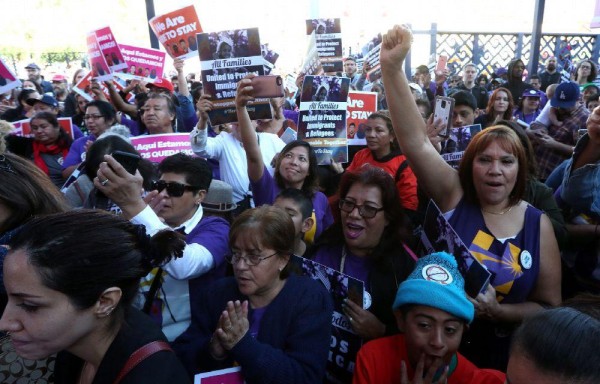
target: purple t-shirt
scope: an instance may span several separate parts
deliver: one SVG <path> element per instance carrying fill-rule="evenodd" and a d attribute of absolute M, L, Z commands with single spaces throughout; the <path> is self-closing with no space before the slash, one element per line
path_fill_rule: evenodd
<path fill-rule="evenodd" d="M 269 306 L 265 306 L 265 307 L 254 309 L 251 313 L 250 320 L 249 318 L 250 327 L 249 332 L 250 330 L 250 335 L 254 338 L 256 338 L 259 332 L 260 328 L 260 323 L 262 318 L 268 307 Z"/>
<path fill-rule="evenodd" d="M 273 203 L 280 191 L 274 179 L 270 174 L 265 165 L 263 172 L 263 176 L 257 182 L 251 181 L 251 185 L 254 202 L 257 207 L 266 204 L 273 204 Z M 313 210 L 315 217 L 316 226 L 315 239 L 327 228 L 333 223 L 334 219 L 326 196 L 320 192 L 315 192 L 312 198 Z"/>
<path fill-rule="evenodd" d="M 365 283 L 365 287 L 367 287 L 369 279 L 369 275 L 372 265 L 371 260 L 367 257 L 358 257 L 354 255 L 346 248 L 345 250 L 346 256 L 343 265 L 343 273 L 362 281 Z M 312 258 L 312 260 L 339 271 L 342 271 L 342 260 L 344 252 L 344 245 L 322 245 L 317 250 Z"/>
<path fill-rule="evenodd" d="M 85 148 L 87 141 L 95 141 L 95 136 L 90 135 L 88 136 L 80 137 L 73 142 L 70 148 L 68 153 L 63 162 L 62 167 L 63 170 L 71 166 L 74 166 L 79 164 L 85 160 L 86 151 Z"/>

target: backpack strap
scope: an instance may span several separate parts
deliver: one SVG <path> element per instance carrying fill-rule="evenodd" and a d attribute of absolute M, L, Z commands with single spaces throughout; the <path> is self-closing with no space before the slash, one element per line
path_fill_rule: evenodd
<path fill-rule="evenodd" d="M 398 182 L 402 173 L 408 166 L 408 161 L 405 159 L 400 165 L 397 170 L 394 178 L 395 182 Z"/>
<path fill-rule="evenodd" d="M 152 282 L 148 292 L 147 293 L 146 300 L 141 311 L 149 315 L 155 297 L 158 291 L 162 285 L 162 277 L 163 269 L 159 267 Z"/>
<path fill-rule="evenodd" d="M 117 384 L 133 369 L 144 360 L 154 354 L 161 351 L 172 351 L 171 347 L 167 342 L 163 341 L 153 341 L 143 346 L 131 354 L 131 355 L 119 373 L 113 384 Z"/>

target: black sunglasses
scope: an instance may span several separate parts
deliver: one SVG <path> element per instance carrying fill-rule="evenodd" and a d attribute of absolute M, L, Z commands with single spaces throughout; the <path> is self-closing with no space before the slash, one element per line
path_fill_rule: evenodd
<path fill-rule="evenodd" d="M 151 186 L 153 190 L 158 190 L 159 193 L 166 189 L 169 196 L 174 197 L 181 197 L 185 191 L 191 191 L 200 190 L 200 188 L 175 182 L 167 182 L 163 180 L 153 181 Z"/>

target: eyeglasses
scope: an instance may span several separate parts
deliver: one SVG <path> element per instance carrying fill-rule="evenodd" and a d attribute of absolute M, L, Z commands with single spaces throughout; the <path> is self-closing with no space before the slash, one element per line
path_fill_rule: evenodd
<path fill-rule="evenodd" d="M 15 170 L 13 168 L 11 163 L 8 158 L 7 159 L 4 155 L 0 155 L 0 171 L 5 171 L 14 174 L 16 174 Z"/>
<path fill-rule="evenodd" d="M 185 191 L 190 191 L 199 190 L 200 188 L 179 183 L 175 182 L 167 182 L 163 180 L 153 181 L 151 187 L 154 190 L 158 190 L 159 193 L 166 189 L 169 196 L 174 197 L 181 197 Z"/>
<path fill-rule="evenodd" d="M 339 204 L 339 208 L 343 211 L 347 213 L 351 213 L 355 208 L 358 208 L 358 212 L 360 216 L 367 219 L 372 218 L 376 216 L 378 212 L 384 210 L 384 208 L 378 208 L 368 205 L 359 205 L 352 201 L 344 199 L 340 199 Z"/>
<path fill-rule="evenodd" d="M 240 260 L 244 260 L 245 264 L 249 266 L 256 266 L 262 261 L 272 257 L 278 254 L 278 251 L 268 256 L 262 256 L 254 254 L 250 254 L 243 257 L 239 252 L 232 251 L 232 253 L 226 256 L 226 260 L 233 265 L 237 264 Z"/>
<path fill-rule="evenodd" d="M 97 114 L 90 114 L 88 115 L 84 115 L 83 118 L 85 120 L 97 120 L 104 117 L 103 115 Z"/>

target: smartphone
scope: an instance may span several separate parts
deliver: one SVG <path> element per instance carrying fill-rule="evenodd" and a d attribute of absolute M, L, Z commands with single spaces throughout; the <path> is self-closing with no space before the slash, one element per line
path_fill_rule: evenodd
<path fill-rule="evenodd" d="M 450 129 L 452 125 L 452 116 L 454 104 L 454 99 L 447 97 L 440 96 L 436 96 L 435 102 L 434 117 L 434 123 L 439 119 L 441 119 L 444 125 L 444 127 L 438 135 L 445 138 L 449 137 Z"/>
<path fill-rule="evenodd" d="M 437 72 L 441 72 L 445 70 L 447 66 L 448 57 L 445 55 L 440 55 L 438 59 L 437 64 L 435 70 Z"/>
<path fill-rule="evenodd" d="M 256 98 L 268 98 L 283 97 L 284 95 L 283 79 L 279 76 L 275 75 L 268 75 L 266 76 L 257 76 L 252 78 L 253 96 Z"/>
<path fill-rule="evenodd" d="M 118 161 L 130 174 L 135 175 L 140 160 L 141 159 L 139 155 L 129 153 L 121 151 L 114 151 L 111 155 L 114 159 Z"/>

